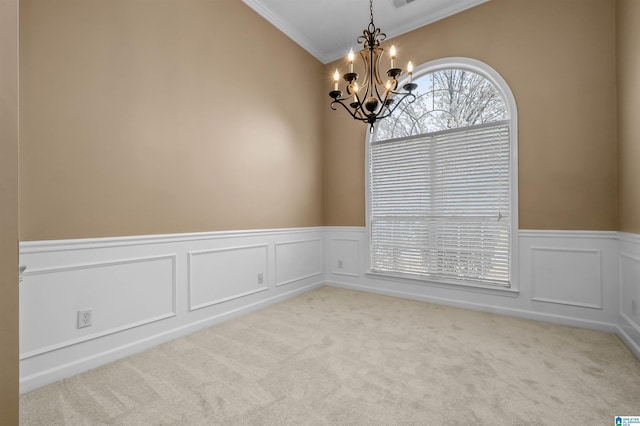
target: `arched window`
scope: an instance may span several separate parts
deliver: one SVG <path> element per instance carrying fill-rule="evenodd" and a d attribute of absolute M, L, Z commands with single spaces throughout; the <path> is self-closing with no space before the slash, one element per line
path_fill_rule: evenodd
<path fill-rule="evenodd" d="M 370 242 L 370 272 L 440 282 L 469 285 L 514 288 L 517 221 L 517 115 L 514 99 L 508 86 L 495 70 L 481 62 L 465 58 L 447 58 L 422 65 L 414 73 L 414 82 L 418 83 L 417 99 L 412 103 L 401 106 L 389 117 L 381 121 L 368 141 L 367 220 Z"/>

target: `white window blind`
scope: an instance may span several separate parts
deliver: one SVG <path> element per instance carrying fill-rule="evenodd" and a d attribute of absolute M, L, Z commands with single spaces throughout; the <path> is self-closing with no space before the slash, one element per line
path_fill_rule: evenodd
<path fill-rule="evenodd" d="M 507 120 L 488 124 L 459 128 L 397 139 L 372 142 L 369 151 L 369 196 L 371 252 L 371 271 L 375 272 L 424 278 L 439 278 L 477 282 L 486 285 L 509 287 L 511 226 L 510 181 L 510 126 Z"/>

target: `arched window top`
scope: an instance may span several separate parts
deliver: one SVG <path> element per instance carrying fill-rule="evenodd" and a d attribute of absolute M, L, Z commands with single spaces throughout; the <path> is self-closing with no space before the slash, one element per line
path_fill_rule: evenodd
<path fill-rule="evenodd" d="M 511 93 L 505 93 L 506 84 L 494 70 L 484 63 L 466 58 L 447 58 L 428 63 L 418 68 L 414 74 L 414 80 L 418 85 L 415 102 L 401 106 L 389 117 L 381 121 L 377 127 L 373 140 L 386 140 L 431 133 L 457 128 L 467 127 L 511 119 L 511 111 L 515 109 L 509 104 L 512 99 Z"/>

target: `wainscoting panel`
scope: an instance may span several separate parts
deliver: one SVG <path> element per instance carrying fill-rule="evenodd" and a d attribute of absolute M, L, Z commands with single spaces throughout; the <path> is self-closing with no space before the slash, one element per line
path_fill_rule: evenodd
<path fill-rule="evenodd" d="M 322 238 L 317 239 L 283 242 L 276 243 L 275 248 L 276 274 L 276 286 L 281 286 L 297 282 L 309 278 L 322 277 L 323 271 L 322 265 L 323 261 Z"/>
<path fill-rule="evenodd" d="M 21 352 L 24 359 L 159 320 L 175 316 L 176 254 L 172 255 L 83 264 L 27 271 L 21 287 L 20 297 L 24 308 L 20 309 Z M 78 310 L 92 309 L 92 326 L 77 329 Z M 36 313 L 29 307 L 40 307 Z"/>
<path fill-rule="evenodd" d="M 233 247 L 224 249 L 197 251 L 189 252 L 189 290 L 190 310 L 198 309 L 227 301 L 236 298 L 267 290 L 268 252 L 268 245 L 264 244 L 259 246 Z"/>
<path fill-rule="evenodd" d="M 334 238 L 330 240 L 331 244 L 331 257 L 330 270 L 332 274 L 359 277 L 359 257 L 360 253 L 359 246 L 360 242 L 356 239 L 348 239 Z"/>
<path fill-rule="evenodd" d="M 640 236 L 634 234 L 620 233 L 619 274 L 620 295 L 618 324 L 620 329 L 620 334 L 623 339 L 636 354 L 640 359 Z"/>
<path fill-rule="evenodd" d="M 532 275 L 531 280 L 533 291 L 533 296 L 532 300 L 536 301 L 602 309 L 602 289 L 601 252 L 597 250 L 548 248 L 540 247 L 532 247 Z"/>
<path fill-rule="evenodd" d="M 300 294 L 323 285 L 322 228 L 295 228 L 288 229 L 241 231 L 54 241 L 24 242 L 20 244 L 20 263 L 26 267 L 20 287 L 20 359 L 21 393 L 135 353 L 162 343 Z M 93 325 L 78 329 L 78 310 L 92 309 Z"/>
<path fill-rule="evenodd" d="M 621 287 L 620 312 L 637 323 L 640 323 L 640 306 L 637 305 L 640 303 L 640 284 L 639 280 L 640 274 L 640 258 L 621 251 L 620 256 L 620 281 Z"/>

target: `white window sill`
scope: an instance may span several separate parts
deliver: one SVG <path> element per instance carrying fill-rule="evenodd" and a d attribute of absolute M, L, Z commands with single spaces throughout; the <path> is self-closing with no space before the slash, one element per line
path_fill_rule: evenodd
<path fill-rule="evenodd" d="M 369 270 L 364 274 L 369 278 L 374 279 L 399 282 L 403 283 L 452 289 L 464 291 L 496 295 L 515 298 L 519 296 L 520 292 L 513 284 L 511 288 L 486 285 L 477 283 L 440 279 L 435 278 L 433 279 L 417 278 L 413 277 L 375 272 Z"/>

